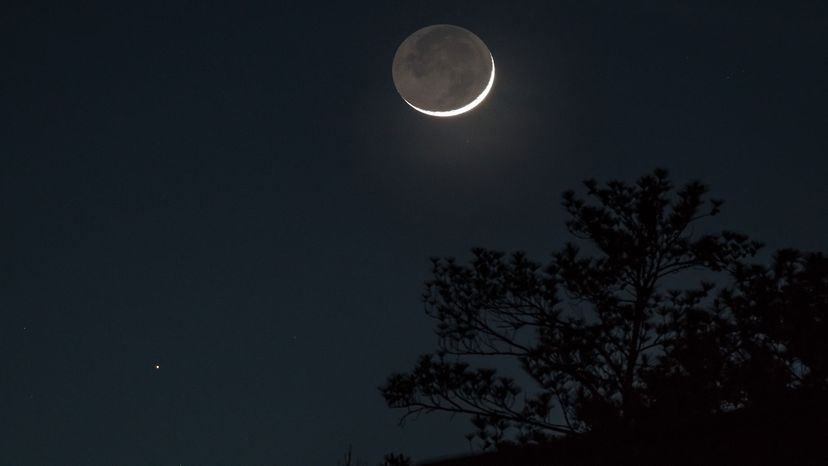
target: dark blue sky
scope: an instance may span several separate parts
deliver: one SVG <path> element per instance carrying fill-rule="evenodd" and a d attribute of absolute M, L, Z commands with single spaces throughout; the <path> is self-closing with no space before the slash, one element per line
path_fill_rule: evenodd
<path fill-rule="evenodd" d="M 387 451 L 402 451 L 420 458 L 465 451 L 466 420 L 424 417 L 401 430 L 375 389 L 391 371 L 403 371 L 436 343 L 419 299 L 431 256 L 465 256 L 471 246 L 526 250 L 541 261 L 566 239 L 558 195 L 588 177 L 631 180 L 659 166 L 670 170 L 677 182 L 699 177 L 727 202 L 718 223 L 763 240 L 771 249 L 783 246 L 825 250 L 828 215 L 828 8 L 821 2 L 595 2 L 591 1 L 525 2 L 203 2 L 51 2 L 18 2 L 0 8 L 0 465 L 333 465 L 352 443 L 356 454 L 373 464 Z M 429 118 L 410 109 L 396 94 L 389 71 L 396 46 L 415 29 L 434 23 L 456 24 L 475 32 L 492 50 L 498 74 L 489 98 L 472 113 L 450 120 Z"/>

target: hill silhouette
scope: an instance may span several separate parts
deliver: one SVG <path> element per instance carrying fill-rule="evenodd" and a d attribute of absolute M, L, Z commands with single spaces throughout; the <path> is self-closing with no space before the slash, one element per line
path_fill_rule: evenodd
<path fill-rule="evenodd" d="M 775 408 L 754 408 L 684 421 L 678 419 L 670 425 L 653 425 L 634 431 L 616 431 L 565 437 L 543 444 L 516 446 L 504 446 L 496 451 L 418 463 L 423 466 L 553 466 L 631 464 L 687 465 L 718 464 L 771 464 L 776 465 L 799 464 L 828 464 L 828 411 L 824 397 L 817 399 L 799 398 L 788 400 Z"/>

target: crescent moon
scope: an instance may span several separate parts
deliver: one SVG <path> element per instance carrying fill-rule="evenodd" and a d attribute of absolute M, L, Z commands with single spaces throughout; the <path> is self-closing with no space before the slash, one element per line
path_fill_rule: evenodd
<path fill-rule="evenodd" d="M 419 108 L 412 104 L 408 100 L 402 99 L 411 107 L 418 111 L 431 116 L 440 117 L 449 117 L 462 114 L 471 110 L 477 106 L 487 97 L 493 86 L 495 75 L 495 67 L 493 57 L 490 55 L 492 66 L 490 77 L 488 83 L 479 96 L 466 105 L 457 109 L 446 111 L 431 111 Z"/>
<path fill-rule="evenodd" d="M 395 86 L 403 101 L 418 112 L 435 117 L 451 117 L 465 113 L 475 108 L 489 95 L 494 83 L 495 69 L 493 56 L 484 42 L 472 32 L 464 28 L 448 24 L 436 24 L 419 29 L 407 37 L 398 48 L 392 64 L 392 76 Z"/>

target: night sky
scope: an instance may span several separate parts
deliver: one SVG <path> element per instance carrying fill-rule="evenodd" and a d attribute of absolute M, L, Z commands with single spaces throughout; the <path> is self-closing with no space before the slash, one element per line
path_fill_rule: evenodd
<path fill-rule="evenodd" d="M 824 251 L 828 244 L 828 7 L 824 2 L 619 2 L 443 2 L 55 2 L 3 1 L 0 18 L 0 464 L 21 466 L 334 465 L 352 443 L 355 454 L 373 466 L 385 452 L 403 452 L 420 459 L 468 451 L 466 419 L 434 415 L 397 427 L 398 413 L 386 407 L 377 389 L 391 372 L 410 370 L 418 354 L 437 348 L 431 321 L 424 315 L 420 295 L 433 256 L 467 257 L 471 246 L 526 251 L 542 262 L 567 239 L 558 196 L 587 178 L 631 180 L 662 166 L 679 182 L 700 178 L 726 203 L 717 225 L 751 234 L 772 249 L 785 246 Z M 395 48 L 417 28 L 439 23 L 457 24 L 476 33 L 491 50 L 498 70 L 493 90 L 482 106 L 451 120 L 429 117 L 412 110 L 397 94 L 390 75 Z"/>

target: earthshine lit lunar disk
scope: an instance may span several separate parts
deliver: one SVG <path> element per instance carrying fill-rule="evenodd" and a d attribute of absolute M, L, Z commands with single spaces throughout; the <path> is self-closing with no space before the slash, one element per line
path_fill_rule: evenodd
<path fill-rule="evenodd" d="M 456 116 L 473 109 L 483 101 L 492 89 L 495 73 L 494 60 L 488 48 L 476 35 L 461 27 L 450 25 L 433 25 L 418 30 L 403 41 L 395 55 L 392 68 L 392 75 L 396 89 L 406 103 L 416 110 L 429 115 L 440 117 Z"/>

